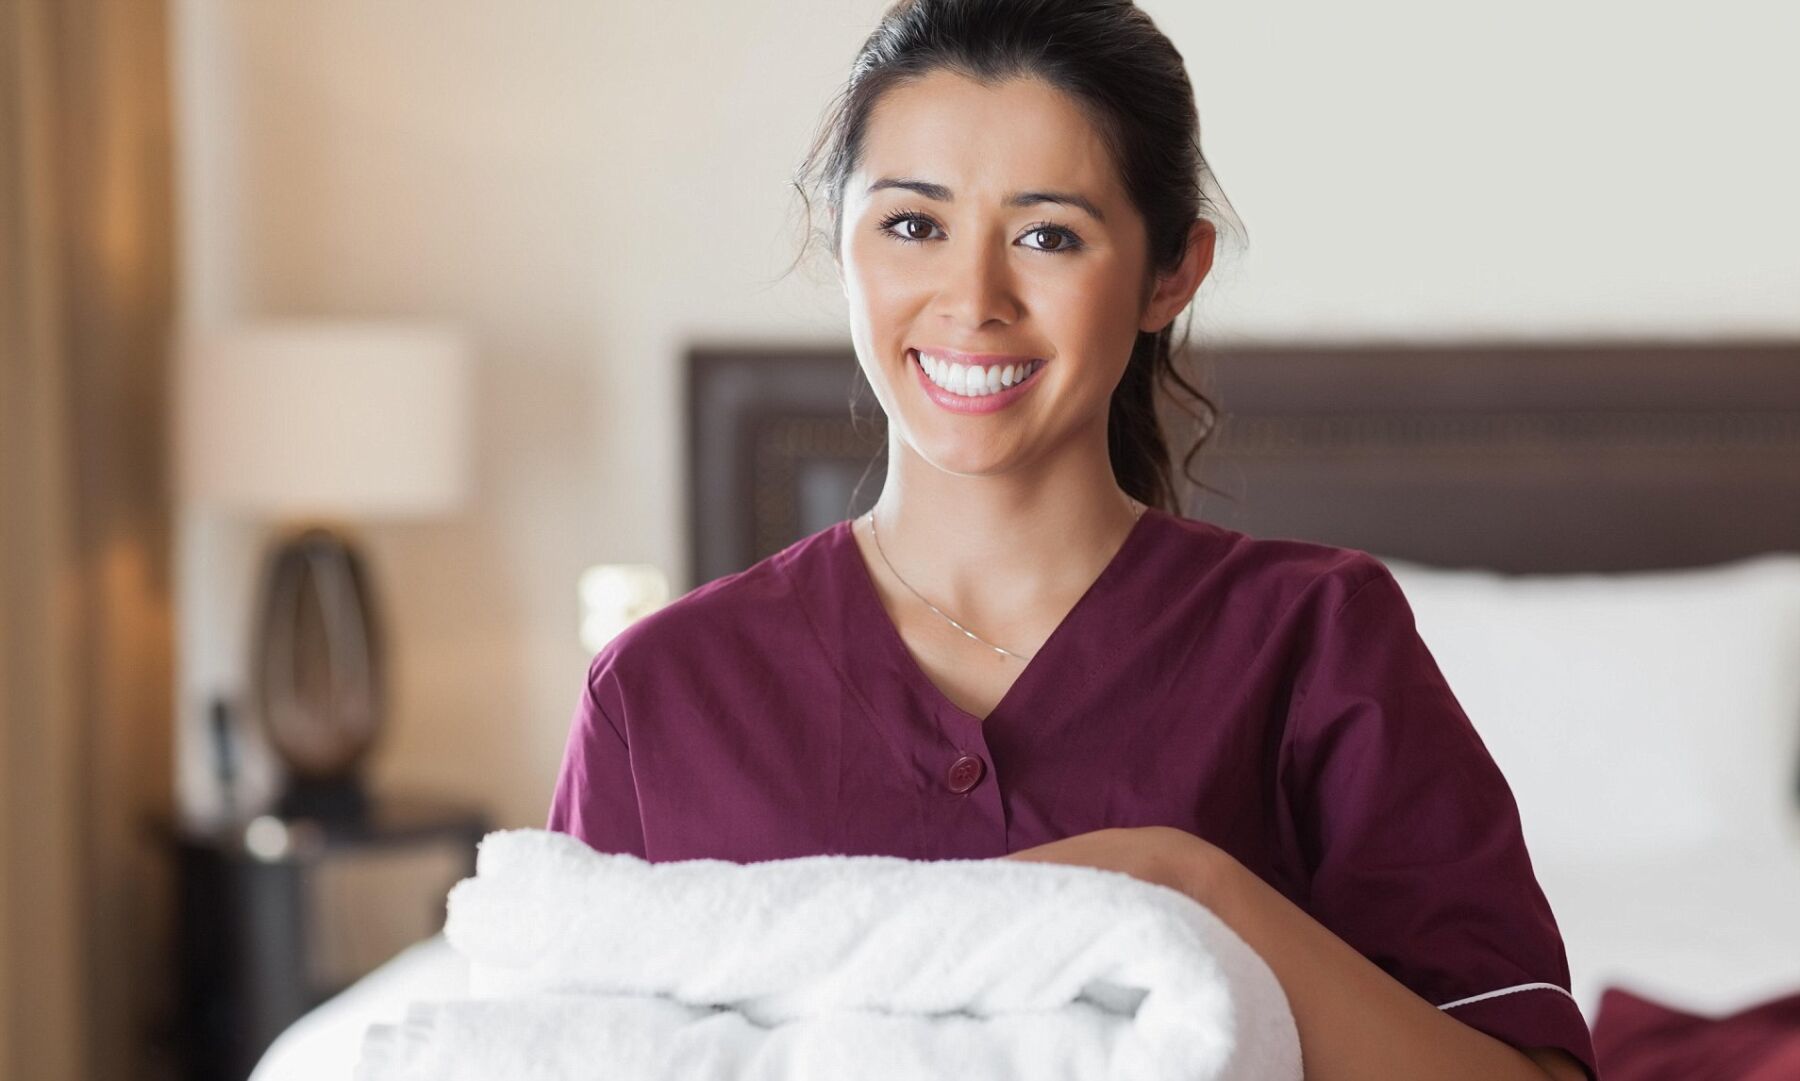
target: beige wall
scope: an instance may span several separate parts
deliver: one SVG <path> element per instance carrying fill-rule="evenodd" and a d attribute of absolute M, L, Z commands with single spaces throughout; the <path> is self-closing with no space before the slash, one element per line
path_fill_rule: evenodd
<path fill-rule="evenodd" d="M 185 316 L 194 322 L 267 315 L 425 315 L 457 320 L 477 338 L 484 365 L 476 501 L 457 522 L 366 530 L 397 641 L 397 711 L 378 779 L 455 787 L 489 802 L 507 825 L 540 825 L 587 657 L 576 636 L 575 575 L 594 561 L 655 561 L 685 591 L 678 357 L 691 340 L 844 341 L 842 300 L 822 270 L 770 284 L 794 252 L 798 225 L 786 178 L 881 4 L 870 0 L 740 0 L 668 4 L 443 0 L 179 0 L 175 16 L 181 123 Z M 1206 148 L 1251 237 L 1248 253 L 1228 252 L 1200 295 L 1198 335 L 1309 337 L 1756 335 L 1800 332 L 1799 161 L 1783 130 L 1800 82 L 1784 50 L 1800 33 L 1793 5 L 1740 0 L 1664 15 L 1632 2 L 1515 3 L 1489 9 L 1406 0 L 1357 5 L 1202 5 L 1166 0 L 1145 5 L 1182 48 L 1196 83 Z M 236 683 L 260 533 L 189 506 L 181 516 L 181 791 L 193 814 L 212 806 L 198 735 L 207 691 Z"/>

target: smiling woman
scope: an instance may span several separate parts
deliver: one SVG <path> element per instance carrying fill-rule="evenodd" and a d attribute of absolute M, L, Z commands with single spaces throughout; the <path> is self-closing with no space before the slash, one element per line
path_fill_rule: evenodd
<path fill-rule="evenodd" d="M 897 4 L 869 40 L 796 180 L 803 196 L 824 203 L 829 225 L 817 235 L 830 247 L 847 298 L 858 355 L 889 420 L 904 435 L 893 448 L 922 456 L 938 467 L 990 474 L 1048 444 L 1080 444 L 1034 468 L 1083 473 L 1081 510 L 1091 519 L 1121 519 L 1111 487 L 1167 509 L 1177 509 L 1167 442 L 1154 408 L 1159 384 L 1186 395 L 1212 408 L 1174 365 L 1174 324 L 1211 266 L 1224 201 L 1199 144 L 1198 115 L 1178 52 L 1131 4 L 925 4 Z M 916 354 L 1002 354 L 963 366 L 991 389 L 1012 357 L 1057 362 L 1003 424 L 961 425 L 932 409 L 905 369 Z M 1091 48 L 1037 48 L 1050 24 Z M 902 478 L 882 502 L 897 518 L 901 490 L 926 494 Z M 1145 123 L 1133 106 L 1151 101 L 1161 122 Z M 1118 524 L 1097 539 L 1101 548 L 1116 546 Z M 1099 455 L 1101 469 L 1070 462 Z M 1037 21 L 1023 36 L 1011 23 Z"/>
<path fill-rule="evenodd" d="M 1075 101 L 1039 79 L 1014 77 L 991 85 L 945 69 L 889 89 L 864 133 L 861 163 L 847 176 L 838 214 L 848 225 L 836 242 L 858 355 L 890 421 L 901 433 L 900 491 L 923 464 L 961 474 L 1076 472 L 1078 459 L 1104 454 L 1109 404 L 1131 362 L 1135 338 L 1145 336 L 1152 361 L 1167 351 L 1165 329 L 1191 296 L 1211 260 L 1211 236 L 1196 228 L 1194 246 L 1178 249 L 1177 273 L 1154 298 L 1144 295 L 1155 283 L 1144 220 L 1132 208 L 1104 140 Z M 943 395 L 913 393 L 920 355 L 941 362 L 943 377 L 923 381 L 950 391 Z M 1047 364 L 1042 376 L 1002 394 L 1033 363 Z M 992 416 L 1004 408 L 1011 413 L 982 426 L 965 422 L 970 415 Z M 893 175 L 928 163 L 934 179 Z M 1147 493 L 1149 502 L 1162 502 L 1167 493 Z M 1083 475 L 1104 476 L 1090 464 Z"/>
<path fill-rule="evenodd" d="M 574 716 L 547 827 L 644 858 L 762 860 L 835 852 L 930 859 L 1008 856 L 1115 869 L 1188 892 L 1265 957 L 1291 1002 L 1310 1081 L 1428 1077 L 1575 1081 L 1594 1072 L 1591 1039 L 1571 996 L 1562 941 L 1530 867 L 1511 793 L 1420 639 L 1393 577 L 1369 553 L 1295 540 L 1262 539 L 1183 517 L 1157 401 L 1165 386 L 1198 394 L 1174 367 L 1173 327 L 1212 268 L 1221 217 L 1183 57 L 1144 12 L 1124 0 L 910 0 L 892 6 L 866 42 L 796 179 L 802 195 L 819 206 L 857 360 L 887 417 L 888 473 L 873 509 L 695 590 L 629 627 L 595 656 Z"/>

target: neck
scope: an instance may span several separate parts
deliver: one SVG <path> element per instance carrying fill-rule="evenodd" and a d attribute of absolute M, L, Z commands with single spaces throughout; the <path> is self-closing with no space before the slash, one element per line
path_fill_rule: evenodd
<path fill-rule="evenodd" d="M 908 451 L 889 459 L 896 463 L 873 509 L 880 553 L 903 582 L 957 619 L 982 630 L 983 635 L 1024 634 L 1056 622 L 1093 583 L 1136 524 L 1142 506 L 1119 489 L 1107 463 L 1104 473 L 1090 469 L 1027 484 L 1008 477 L 955 475 L 918 459 Z"/>

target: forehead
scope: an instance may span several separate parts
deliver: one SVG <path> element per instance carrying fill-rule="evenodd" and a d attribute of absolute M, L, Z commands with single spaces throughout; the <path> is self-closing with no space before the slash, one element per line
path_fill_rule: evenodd
<path fill-rule="evenodd" d="M 1098 130 L 1074 98 L 1035 78 L 1021 78 L 987 86 L 955 72 L 939 70 L 886 91 L 871 112 L 865 131 L 859 172 L 863 177 L 909 176 L 944 184 L 960 196 L 963 191 L 1009 191 L 1024 187 L 1067 187 L 1085 191 L 1098 202 L 1110 204 L 1120 198 L 1113 162 Z"/>

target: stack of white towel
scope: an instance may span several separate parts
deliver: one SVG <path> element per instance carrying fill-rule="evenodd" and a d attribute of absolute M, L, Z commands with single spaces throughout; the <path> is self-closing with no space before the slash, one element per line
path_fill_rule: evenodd
<path fill-rule="evenodd" d="M 355 1081 L 713 1081 L 936 1081 L 948 1077 L 1041 1081 L 1299 1081 L 1299 1040 L 1286 997 L 1266 963 L 1208 909 L 1175 890 L 1094 868 L 1014 860 L 913 861 L 892 857 L 831 855 L 741 864 L 713 859 L 652 864 L 629 854 L 599 853 L 572 836 L 540 830 L 502 830 L 481 841 L 476 874 L 450 890 L 445 937 L 471 962 L 468 997 L 413 1002 L 401 1024 L 369 1026 Z"/>

